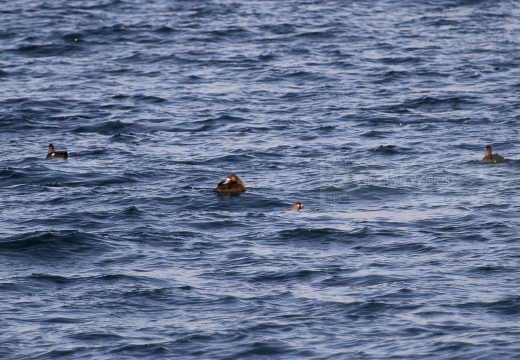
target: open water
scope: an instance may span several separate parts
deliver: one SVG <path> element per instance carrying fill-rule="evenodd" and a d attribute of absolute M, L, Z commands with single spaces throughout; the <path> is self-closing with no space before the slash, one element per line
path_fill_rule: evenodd
<path fill-rule="evenodd" d="M 362 1 L 316 0 L 259 1 L 232 0 L 156 1 L 86 0 L 82 1 L 20 0 L 0 3 L 0 359 L 130 359 L 135 358 L 226 359 L 520 359 L 520 143 L 520 1 L 509 0 Z M 237 197 L 220 196 L 210 191 L 230 172 L 245 181 L 248 191 Z M 509 160 L 502 163 L 482 163 L 486 144 Z M 44 160 L 50 142 L 70 158 Z M 287 211 L 296 200 L 306 205 L 301 212 Z"/>

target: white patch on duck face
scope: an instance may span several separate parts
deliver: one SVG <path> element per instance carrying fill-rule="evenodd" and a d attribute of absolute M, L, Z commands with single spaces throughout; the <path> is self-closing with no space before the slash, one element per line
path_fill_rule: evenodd
<path fill-rule="evenodd" d="M 297 202 L 293 204 L 293 210 L 298 211 L 302 209 L 303 208 L 305 207 L 301 204 L 302 203 Z"/>

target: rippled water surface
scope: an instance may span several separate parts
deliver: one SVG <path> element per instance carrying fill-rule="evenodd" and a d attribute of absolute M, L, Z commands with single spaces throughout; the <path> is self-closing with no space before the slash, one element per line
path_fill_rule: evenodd
<path fill-rule="evenodd" d="M 6 1 L 0 5 L 0 353 L 1 359 L 112 358 L 279 359 L 520 359 L 520 248 L 519 241 L 520 1 L 460 0 L 428 1 L 142 1 L 62 1 Z M 233 198 L 210 191 L 229 173 L 235 173 L 247 184 L 247 192 Z M 501 163 L 482 163 L 486 144 L 508 160 Z M 49 142 L 69 154 L 69 159 L 45 159 Z M 306 205 L 301 212 L 287 211 L 296 200 Z"/>

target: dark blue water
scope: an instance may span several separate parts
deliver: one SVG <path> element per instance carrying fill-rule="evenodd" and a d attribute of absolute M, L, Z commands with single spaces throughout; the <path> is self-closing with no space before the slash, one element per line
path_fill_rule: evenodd
<path fill-rule="evenodd" d="M 217 359 L 520 359 L 520 144 L 520 1 L 460 0 L 430 1 L 128 1 L 3 1 L 0 11 L 0 357 L 7 359 L 83 359 L 176 358 Z M 247 185 L 247 192 L 237 197 L 220 196 L 210 191 L 229 173 L 237 173 Z M 502 163 L 482 163 L 486 144 L 509 160 Z M 70 158 L 44 160 L 50 142 Z M 287 211 L 296 200 L 306 205 L 301 212 Z"/>

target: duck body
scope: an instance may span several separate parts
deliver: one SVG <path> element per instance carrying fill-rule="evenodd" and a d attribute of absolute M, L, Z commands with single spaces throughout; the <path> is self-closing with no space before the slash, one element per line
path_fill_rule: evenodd
<path fill-rule="evenodd" d="M 503 157 L 498 154 L 494 154 L 493 155 L 491 146 L 487 145 L 485 151 L 485 156 L 482 161 L 485 162 L 500 162 L 505 160 Z"/>
<path fill-rule="evenodd" d="M 53 158 L 68 158 L 68 153 L 66 152 L 60 151 L 56 152 L 53 144 L 49 144 L 48 151 L 48 155 L 47 153 L 46 159 Z"/>
<path fill-rule="evenodd" d="M 237 176 L 233 174 L 228 174 L 230 175 L 227 175 L 225 180 L 221 181 L 218 185 L 213 191 L 215 192 L 222 193 L 241 193 L 246 191 L 246 188 L 244 182 Z"/>

